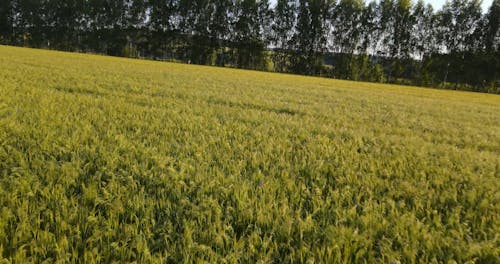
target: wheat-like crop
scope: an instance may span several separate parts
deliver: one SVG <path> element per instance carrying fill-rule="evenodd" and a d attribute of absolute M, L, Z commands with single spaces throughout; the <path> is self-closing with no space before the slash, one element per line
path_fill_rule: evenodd
<path fill-rule="evenodd" d="M 191 263 L 195 262 L 232 263 L 500 263 L 500 96 L 344 81 L 218 68 L 26 49 L 0 46 L 0 262 L 25 263 Z"/>

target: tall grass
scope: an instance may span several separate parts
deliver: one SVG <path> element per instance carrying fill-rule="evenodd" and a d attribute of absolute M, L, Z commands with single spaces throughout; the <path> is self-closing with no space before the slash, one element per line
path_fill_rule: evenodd
<path fill-rule="evenodd" d="M 499 263 L 500 205 L 500 96 L 341 81 L 246 71 L 15 48 L 0 46 L 0 260 L 16 263 L 190 263 L 194 262 L 235 263 Z"/>

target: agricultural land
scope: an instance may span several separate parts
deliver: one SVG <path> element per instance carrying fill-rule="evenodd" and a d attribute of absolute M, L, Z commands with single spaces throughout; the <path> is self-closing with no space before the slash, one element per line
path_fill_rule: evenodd
<path fill-rule="evenodd" d="M 7 263 L 318 263 L 500 263 L 500 96 L 484 94 L 365 83 L 230 69 L 0 46 L 0 263 Z"/>

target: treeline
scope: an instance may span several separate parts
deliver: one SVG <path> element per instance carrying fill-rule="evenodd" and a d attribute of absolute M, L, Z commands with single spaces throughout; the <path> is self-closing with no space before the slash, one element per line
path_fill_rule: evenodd
<path fill-rule="evenodd" d="M 480 0 L 450 0 L 438 11 L 420 1 L 414 3 L 409 0 L 384 0 L 367 3 L 362 0 L 278 0 L 275 5 L 265 0 L 0 0 L 0 43 L 14 45 L 72 51 L 90 52 L 121 56 L 183 61 L 190 63 L 334 77 L 355 80 L 405 84 L 500 93 L 498 76 L 500 72 L 500 0 L 495 0 L 487 12 L 482 12 Z"/>

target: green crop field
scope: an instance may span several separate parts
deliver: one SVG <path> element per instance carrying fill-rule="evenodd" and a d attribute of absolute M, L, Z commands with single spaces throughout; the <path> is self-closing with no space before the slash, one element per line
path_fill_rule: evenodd
<path fill-rule="evenodd" d="M 0 263 L 200 263 L 500 263 L 500 96 L 483 94 L 353 82 L 298 76 L 18 48 L 0 46 Z"/>

